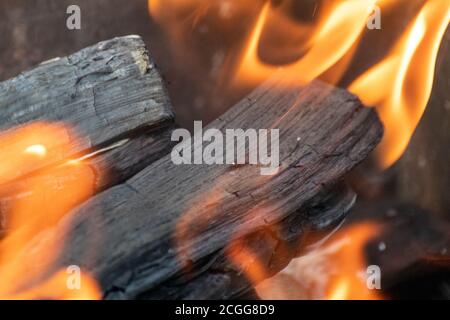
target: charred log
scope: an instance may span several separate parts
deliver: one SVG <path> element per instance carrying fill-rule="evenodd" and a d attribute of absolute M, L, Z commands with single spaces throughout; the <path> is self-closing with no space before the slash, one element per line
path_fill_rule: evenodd
<path fill-rule="evenodd" d="M 277 174 L 269 177 L 260 175 L 260 167 L 247 165 L 235 166 L 230 165 L 214 166 L 201 165 L 181 166 L 174 165 L 169 156 L 164 157 L 129 180 L 97 196 L 73 212 L 70 222 L 64 222 L 51 233 L 50 237 L 62 237 L 66 232 L 64 225 L 70 229 L 66 248 L 58 264 L 76 264 L 94 274 L 101 284 L 105 298 L 133 298 L 145 296 L 149 292 L 158 292 L 157 298 L 169 297 L 161 288 L 181 278 L 198 279 L 200 287 L 205 279 L 195 274 L 219 277 L 218 285 L 231 289 L 214 290 L 209 298 L 230 296 L 235 288 L 226 284 L 231 282 L 228 272 L 242 274 L 240 266 L 236 272 L 222 266 L 228 264 L 222 262 L 214 269 L 215 261 L 224 256 L 229 259 L 229 247 L 236 241 L 242 241 L 268 227 L 276 225 L 289 217 L 298 216 L 302 230 L 316 227 L 322 229 L 335 225 L 344 217 L 345 210 L 324 210 L 320 202 L 331 199 L 324 191 L 337 183 L 341 177 L 368 155 L 381 137 L 382 129 L 374 111 L 363 107 L 357 98 L 344 91 L 316 82 L 306 87 L 286 85 L 278 78 L 274 78 L 209 126 L 223 131 L 227 128 L 262 129 L 275 126 L 280 129 L 280 151 L 281 167 Z M 95 247 L 96 251 L 91 260 L 85 260 L 85 251 Z M 267 250 L 268 246 L 251 249 L 257 257 L 260 250 Z M 324 211 L 335 215 L 322 216 Z M 293 232 L 304 234 L 294 227 Z M 97 240 L 100 233 L 102 241 Z"/>
<path fill-rule="evenodd" d="M 381 139 L 382 127 L 374 111 L 364 107 L 358 99 L 346 91 L 316 81 L 304 87 L 277 75 L 208 126 L 224 133 L 226 129 L 261 129 L 276 128 L 280 130 L 280 169 L 271 176 L 262 176 L 259 165 L 175 165 L 167 154 L 136 174 L 131 168 L 142 164 L 138 160 L 153 154 L 154 144 L 145 142 L 144 131 L 163 146 L 156 149 L 157 158 L 165 150 L 167 133 L 160 125 L 169 125 L 172 115 L 159 77 L 148 61 L 142 42 L 133 36 L 102 43 L 74 56 L 51 62 L 16 79 L 3 83 L 2 105 L 5 110 L 3 127 L 9 130 L 12 117 L 18 126 L 33 120 L 66 121 L 88 139 L 78 147 L 79 152 L 107 147 L 111 142 L 119 145 L 101 154 L 116 171 L 125 172 L 122 178 L 100 185 L 99 190 L 118 183 L 75 209 L 55 227 L 38 236 L 33 243 L 52 241 L 67 244 L 54 266 L 55 270 L 66 265 L 78 265 L 99 280 L 105 298 L 228 298 L 240 295 L 248 290 L 250 284 L 242 278 L 258 281 L 280 270 L 297 254 L 308 232 L 330 229 L 340 222 L 354 202 L 354 194 L 340 184 L 341 178 L 367 156 Z M 26 88 L 51 73 L 38 92 L 28 92 L 15 108 L 9 107 L 15 100 L 10 88 Z M 267 271 L 255 279 L 245 272 L 257 262 Z M 110 54 L 123 45 L 116 59 L 104 54 L 90 56 L 88 51 L 105 50 Z M 37 106 L 24 113 L 17 111 L 32 103 Z M 49 92 L 60 99 L 42 101 L 42 97 L 50 97 Z M 65 112 L 60 112 L 55 102 L 59 100 Z M 89 117 L 81 111 L 85 109 L 92 111 Z M 79 105 L 70 102 L 80 96 Z M 33 255 L 39 255 L 39 250 L 33 246 Z M 250 259 L 240 258 L 250 252 Z M 162 129 L 153 135 L 152 128 Z M 76 117 L 68 104 L 78 112 Z M 46 110 L 41 103 L 50 104 Z M 127 143 L 119 144 L 124 139 L 129 139 Z M 64 73 L 69 70 L 73 78 Z"/>

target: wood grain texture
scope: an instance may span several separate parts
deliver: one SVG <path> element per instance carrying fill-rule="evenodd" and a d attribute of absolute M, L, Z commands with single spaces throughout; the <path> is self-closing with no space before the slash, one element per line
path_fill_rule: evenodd
<path fill-rule="evenodd" d="M 424 210 L 414 205 L 403 203 L 396 200 L 386 199 L 382 201 L 360 201 L 353 209 L 344 226 L 349 226 L 368 222 L 380 226 L 380 232 L 365 245 L 365 254 L 368 265 L 379 265 L 382 271 L 381 286 L 388 297 L 395 299 L 422 299 L 429 297 L 436 299 L 448 299 L 450 293 L 446 289 L 449 283 L 450 259 L 450 224 L 444 219 L 439 218 L 432 212 Z M 384 245 L 384 250 L 380 250 L 380 244 Z"/>
<path fill-rule="evenodd" d="M 59 58 L 43 63 L 36 68 L 21 74 L 16 78 L 0 83 L 0 130 L 5 133 L 12 129 L 16 130 L 36 121 L 50 123 L 64 123 L 59 137 L 48 149 L 57 149 L 63 144 L 70 145 L 71 154 L 59 153 L 49 157 L 47 161 L 41 161 L 34 167 L 30 167 L 29 171 L 35 170 L 73 155 L 99 149 L 129 136 L 137 130 L 154 130 L 165 126 L 173 122 L 173 115 L 169 100 L 161 78 L 153 63 L 141 38 L 137 36 L 129 36 L 105 41 L 63 58 Z M 30 172 L 20 172 L 21 176 Z"/>
<path fill-rule="evenodd" d="M 31 181 L 39 181 L 42 186 L 48 186 L 48 196 L 55 192 L 55 183 L 59 189 L 64 188 L 66 180 L 77 179 L 75 170 L 72 177 L 61 178 L 59 182 L 55 182 L 55 173 L 59 165 L 70 159 L 82 159 L 92 172 L 94 178 L 92 190 L 93 195 L 128 179 L 169 152 L 173 144 L 170 140 L 174 117 L 169 99 L 160 75 L 153 63 L 141 38 L 136 36 L 127 36 L 102 42 L 82 50 L 72 55 L 47 62 L 10 80 L 0 83 L 0 149 L 5 161 L 11 161 L 6 154 L 21 152 L 13 147 L 32 134 L 34 143 L 41 143 L 47 132 L 51 132 L 51 139 L 45 138 L 46 156 L 10 171 L 7 179 L 2 176 L 0 180 L 0 232 L 8 228 L 9 212 L 17 199 L 32 196 Z M 28 130 L 24 137 L 13 140 L 10 136 Z M 67 170 L 66 175 L 72 175 Z"/>
<path fill-rule="evenodd" d="M 450 123 L 450 99 L 449 95 L 450 89 L 450 28 L 448 28 L 441 47 L 437 63 L 432 95 L 422 118 L 415 132 L 405 153 L 395 167 L 397 174 L 398 197 L 403 201 L 415 204 L 450 222 L 450 198 L 447 193 L 450 183 L 450 133 L 449 129 Z"/>
<path fill-rule="evenodd" d="M 305 87 L 285 84 L 280 78 L 273 78 L 208 127 L 223 130 L 227 128 L 257 129 L 276 128 L 280 129 L 280 170 L 274 176 L 260 176 L 260 167 L 247 165 L 222 165 L 218 166 L 198 165 L 174 165 L 169 156 L 163 157 L 127 181 L 100 194 L 78 208 L 55 228 L 45 233 L 41 241 L 48 239 L 66 239 L 66 247 L 54 267 L 75 264 L 90 272 L 99 280 L 105 297 L 126 299 L 152 296 L 152 291 L 159 298 L 171 297 L 161 286 L 172 286 L 181 281 L 196 282 L 215 275 L 222 280 L 217 283 L 220 288 L 208 298 L 229 297 L 231 276 L 227 273 L 243 274 L 241 268 L 229 269 L 230 257 L 227 253 L 230 245 L 254 237 L 268 226 L 274 226 L 289 218 L 297 221 L 283 230 L 287 233 L 300 234 L 309 229 L 325 229 L 341 221 L 346 211 L 338 205 L 344 203 L 347 208 L 355 199 L 346 192 L 335 198 L 329 196 L 341 177 L 366 157 L 382 137 L 382 127 L 374 110 L 365 108 L 356 97 L 343 90 L 334 88 L 316 81 Z M 260 248 L 270 254 L 270 246 L 262 246 L 256 241 Z M 340 209 L 331 210 L 327 205 L 330 201 Z M 218 258 L 221 262 L 213 267 Z"/>

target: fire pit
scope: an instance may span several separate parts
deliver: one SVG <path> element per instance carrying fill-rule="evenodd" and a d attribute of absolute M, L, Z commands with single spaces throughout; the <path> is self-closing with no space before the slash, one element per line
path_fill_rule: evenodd
<path fill-rule="evenodd" d="M 5 280 L 0 287 L 0 298 L 11 299 L 307 299 L 450 299 L 450 203 L 446 191 L 450 184 L 448 122 L 450 118 L 448 28 L 450 9 L 448 0 L 304 0 L 239 0 L 129 0 L 66 0 L 5 1 L 0 2 L 0 21 L 4 39 L 0 45 L 0 139 L 2 158 L 0 162 L 0 277 Z"/>

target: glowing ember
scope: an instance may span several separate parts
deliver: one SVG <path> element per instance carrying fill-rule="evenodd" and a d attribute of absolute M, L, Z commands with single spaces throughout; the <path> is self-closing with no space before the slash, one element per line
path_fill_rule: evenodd
<path fill-rule="evenodd" d="M 46 147 L 42 145 L 38 144 L 34 145 L 32 145 L 26 148 L 25 151 L 25 152 L 30 154 L 34 154 L 40 157 L 44 157 L 46 155 L 47 151 Z"/>
<path fill-rule="evenodd" d="M 346 279 L 341 279 L 337 284 L 333 290 L 326 299 L 331 300 L 346 300 L 348 296 L 348 294 L 350 290 L 349 285 L 350 285 L 350 281 Z"/>
<path fill-rule="evenodd" d="M 64 155 L 68 155 L 71 147 L 68 131 L 62 125 L 38 122 L 29 125 L 18 130 L 10 130 L 0 134 L 0 149 L 2 156 L 0 160 L 0 184 L 6 183 L 19 177 L 31 172 L 36 169 L 43 166 L 50 161 L 55 162 L 63 159 Z"/>
<path fill-rule="evenodd" d="M 48 271 L 60 252 L 64 243 L 53 241 L 38 241 L 45 238 L 45 231 L 60 221 L 74 206 L 92 195 L 92 188 L 95 175 L 91 168 L 81 161 L 74 162 L 69 160 L 58 165 L 47 166 L 49 160 L 58 161 L 74 153 L 69 143 L 61 143 L 63 136 L 69 132 L 65 126 L 39 123 L 31 125 L 0 135 L 0 144 L 4 155 L 0 161 L 0 194 L 8 194 L 12 188 L 14 194 L 9 194 L 7 210 L 0 213 L 7 216 L 6 234 L 0 242 L 1 259 L 0 264 L 0 299 L 99 299 L 99 291 L 94 280 L 84 273 L 81 276 L 81 287 L 73 290 L 67 286 L 68 273 L 64 270 L 49 276 Z M 32 251 L 26 248 L 31 243 L 39 245 Z M 35 169 L 40 170 L 34 174 Z M 27 173 L 26 177 L 20 175 Z M 13 180 L 20 177 L 18 181 Z"/>

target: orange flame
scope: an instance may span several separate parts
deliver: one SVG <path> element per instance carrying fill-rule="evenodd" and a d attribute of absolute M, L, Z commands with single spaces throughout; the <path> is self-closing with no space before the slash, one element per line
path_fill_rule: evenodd
<path fill-rule="evenodd" d="M 317 78 L 336 84 L 345 76 L 354 79 L 347 88 L 357 95 L 368 105 L 377 107 L 386 129 L 386 134 L 375 155 L 381 168 L 387 168 L 398 160 L 405 150 L 425 109 L 431 93 L 435 64 L 439 47 L 450 19 L 450 9 L 449 0 L 415 1 L 414 5 L 423 4 L 408 28 L 403 33 L 390 53 L 368 70 L 359 70 L 357 74 L 363 74 L 355 80 L 355 69 L 348 74 L 350 66 L 357 65 L 359 57 L 356 52 L 360 48 L 365 35 L 371 31 L 367 29 L 368 23 L 379 8 L 383 17 L 402 6 L 409 6 L 409 1 L 391 0 L 317 1 L 311 19 L 305 22 L 292 18 L 290 8 L 300 4 L 290 0 L 275 3 L 271 1 L 240 1 L 226 0 L 210 1 L 188 0 L 179 1 L 171 0 L 149 0 L 149 8 L 151 16 L 168 30 L 170 38 L 179 46 L 174 50 L 185 52 L 188 46 L 184 43 L 180 51 L 181 42 L 186 42 L 186 30 L 192 30 L 185 24 L 192 23 L 192 29 L 204 21 L 203 27 L 212 16 L 222 28 L 212 28 L 217 34 L 212 35 L 220 39 L 226 37 L 223 33 L 237 31 L 229 27 L 243 18 L 257 14 L 239 53 L 228 59 L 234 61 L 232 71 L 230 81 L 233 85 L 246 86 L 253 86 L 270 77 L 275 71 L 282 69 L 286 80 L 306 83 Z M 289 37 L 291 38 L 287 49 L 282 45 L 278 46 L 276 51 L 281 58 L 289 55 L 290 59 L 277 59 L 277 64 L 262 57 L 268 41 L 281 45 Z M 388 23 L 382 18 L 381 30 L 372 31 L 387 36 L 391 34 Z M 236 20 L 230 18 L 234 12 Z M 228 13 L 213 15 L 217 12 Z M 404 19 L 401 15 L 395 19 Z M 223 74 L 229 75 L 229 70 Z"/>
<path fill-rule="evenodd" d="M 367 20 L 376 1 L 374 0 L 365 0 L 363 1 L 353 1 L 329 2 L 325 3 L 326 7 L 321 11 L 326 13 L 318 22 L 306 46 L 308 47 L 307 51 L 302 58 L 291 64 L 281 66 L 286 72 L 286 77 L 302 83 L 306 83 L 318 77 L 334 65 L 349 52 L 357 41 L 365 27 Z M 281 67 L 264 63 L 259 57 L 258 48 L 261 41 L 265 25 L 271 12 L 271 5 L 268 1 L 264 6 L 261 12 L 249 39 L 241 61 L 240 61 L 236 77 L 240 81 L 247 81 L 257 83 L 267 78 Z"/>
<path fill-rule="evenodd" d="M 313 249 L 302 256 L 291 261 L 285 269 L 273 277 L 264 281 L 256 286 L 256 291 L 261 299 L 301 299 L 316 300 L 320 299 L 335 300 L 371 300 L 382 299 L 383 297 L 376 288 L 370 289 L 367 284 L 368 273 L 364 250 L 365 245 L 378 233 L 380 228 L 376 225 L 364 223 L 348 227 L 336 233 L 321 246 Z"/>
<path fill-rule="evenodd" d="M 330 257 L 334 270 L 333 275 L 329 281 L 326 295 L 326 299 L 331 300 L 377 300 L 382 298 L 376 289 L 369 289 L 366 283 L 367 269 L 367 263 L 364 256 L 364 247 L 370 239 L 374 237 L 378 232 L 378 227 L 371 224 L 360 224 L 343 230 L 337 236 L 333 238 L 333 243 L 341 242 L 342 246 L 337 252 Z"/>
<path fill-rule="evenodd" d="M 61 125 L 42 123 L 36 123 L 0 135 L 0 147 L 2 154 L 0 161 L 0 191 L 2 206 L 1 215 L 6 217 L 6 235 L 0 240 L 0 252 L 1 256 L 0 267 L 0 299 L 76 299 L 99 298 L 99 291 L 95 282 L 89 275 L 83 275 L 81 288 L 74 290 L 66 285 L 67 273 L 62 270 L 50 276 L 46 274 L 62 248 L 63 243 L 52 241 L 46 241 L 44 246 L 37 240 L 45 236 L 45 230 L 53 226 L 77 204 L 91 196 L 93 191 L 94 173 L 88 165 L 80 161 L 61 160 L 74 153 L 73 144 L 67 139 L 69 130 Z M 29 244 L 33 243 L 33 250 L 28 249 Z"/>
<path fill-rule="evenodd" d="M 435 63 L 441 41 L 450 20 L 450 4 L 448 0 L 439 0 L 435 1 L 429 1 L 425 4 L 415 20 L 404 34 L 390 54 L 381 62 L 369 70 L 359 78 L 348 89 L 356 94 L 368 105 L 376 105 L 386 128 L 384 138 L 378 149 L 378 159 L 382 167 L 388 167 L 402 156 L 417 125 L 424 112 L 432 91 Z"/>

